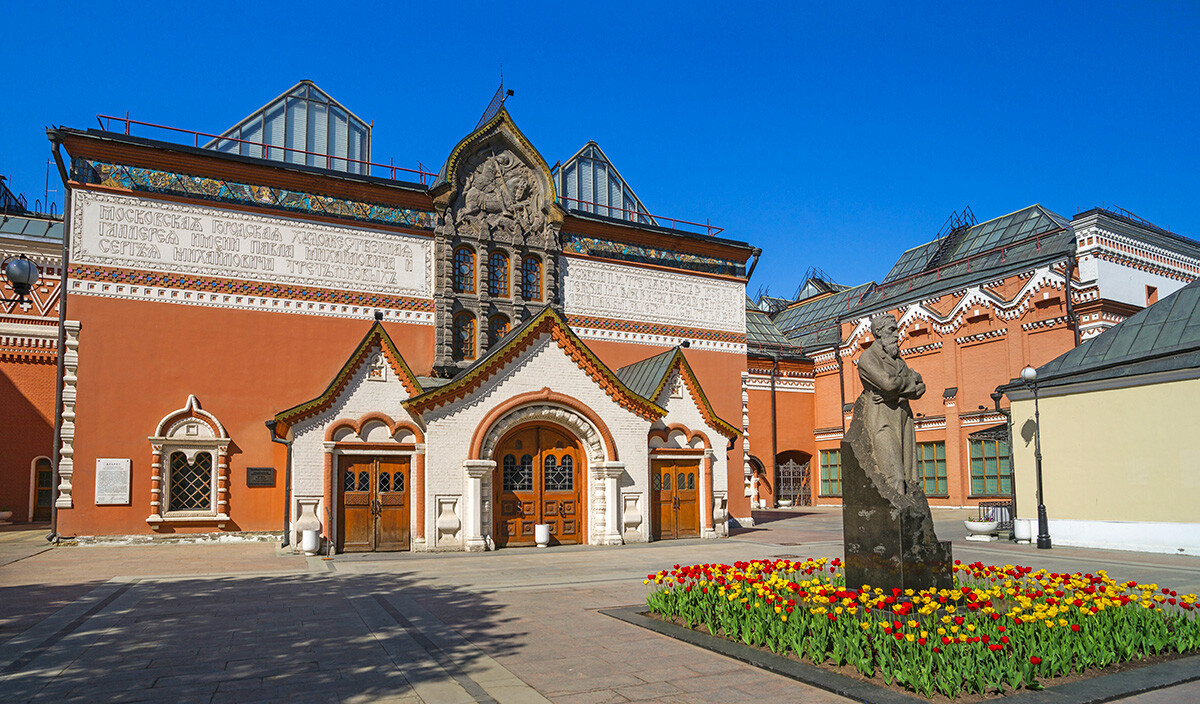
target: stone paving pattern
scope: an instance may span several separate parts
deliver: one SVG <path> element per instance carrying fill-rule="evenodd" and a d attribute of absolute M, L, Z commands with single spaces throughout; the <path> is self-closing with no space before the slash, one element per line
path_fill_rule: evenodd
<path fill-rule="evenodd" d="M 430 702 L 556 702 L 567 704 L 622 702 L 841 702 L 843 698 L 617 621 L 595 610 L 643 602 L 645 574 L 678 563 L 725 562 L 762 557 L 832 557 L 841 555 L 841 515 L 835 508 L 756 512 L 760 524 L 721 541 L 672 541 L 612 548 L 513 549 L 484 554 L 380 554 L 309 558 L 279 551 L 271 544 L 46 547 L 44 528 L 7 527 L 0 535 L 0 697 L 5 702 Z M 1106 569 L 1114 578 L 1160 583 L 1180 590 L 1200 591 L 1200 558 L 1064 548 L 1047 551 L 1004 543 L 966 543 L 961 521 L 969 512 L 934 510 L 940 537 L 954 539 L 955 556 L 961 560 L 1021 564 L 1061 571 Z M 1200 701 L 1200 681 L 1124 699 L 1139 704 Z"/>

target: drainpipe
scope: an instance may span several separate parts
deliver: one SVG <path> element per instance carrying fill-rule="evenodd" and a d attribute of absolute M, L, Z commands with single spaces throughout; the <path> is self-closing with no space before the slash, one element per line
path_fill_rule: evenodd
<path fill-rule="evenodd" d="M 1067 258 L 1067 268 L 1065 278 L 1065 293 L 1067 322 L 1072 328 L 1074 339 L 1074 346 L 1077 347 L 1081 344 L 1079 328 L 1074 311 L 1071 288 L 1071 284 L 1073 273 L 1076 267 L 1076 256 L 1073 254 Z"/>
<path fill-rule="evenodd" d="M 834 352 L 838 370 L 841 405 L 838 411 L 843 437 L 846 431 L 845 418 L 845 411 L 846 399 L 844 381 L 843 363 L 840 351 L 840 344 L 835 346 Z"/>
<path fill-rule="evenodd" d="M 778 497 L 777 454 L 777 420 L 776 397 L 776 379 L 779 367 L 778 353 L 772 353 L 773 365 L 771 377 L 771 416 L 772 432 L 771 459 L 772 459 L 770 476 L 771 478 L 771 490 L 777 504 Z"/>
<path fill-rule="evenodd" d="M 756 267 L 763 249 L 755 247 L 751 254 L 754 258 L 746 275 L 747 282 L 749 281 Z"/>
<path fill-rule="evenodd" d="M 273 419 L 265 422 L 270 434 L 272 443 L 284 444 L 286 448 L 285 473 L 285 500 L 283 514 L 283 537 L 281 548 L 289 547 L 290 541 L 290 498 L 292 467 L 292 454 L 291 441 L 277 437 L 276 432 L 277 421 Z"/>
<path fill-rule="evenodd" d="M 53 438 L 52 465 L 52 480 L 51 525 L 50 532 L 46 537 L 49 542 L 57 543 L 59 539 L 57 528 L 58 510 L 58 499 L 57 492 L 60 481 L 58 468 L 60 460 L 65 363 L 64 357 L 66 338 L 65 326 L 66 318 L 69 258 L 69 244 L 71 228 L 71 203 L 72 191 L 69 184 L 70 179 L 60 151 L 61 142 L 57 133 L 49 132 L 53 156 L 64 187 L 63 232 L 60 267 L 61 271 L 60 278 L 56 388 L 55 427 Z"/>

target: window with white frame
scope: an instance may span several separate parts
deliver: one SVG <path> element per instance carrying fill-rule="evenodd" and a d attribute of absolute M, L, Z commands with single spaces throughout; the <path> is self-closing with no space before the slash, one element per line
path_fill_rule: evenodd
<path fill-rule="evenodd" d="M 147 522 L 153 524 L 181 521 L 229 521 L 228 491 L 229 475 L 227 455 L 230 440 L 220 422 L 210 413 L 203 410 L 194 396 L 190 396 L 186 406 L 164 417 L 150 440 L 153 449 L 151 485 L 151 514 Z"/>

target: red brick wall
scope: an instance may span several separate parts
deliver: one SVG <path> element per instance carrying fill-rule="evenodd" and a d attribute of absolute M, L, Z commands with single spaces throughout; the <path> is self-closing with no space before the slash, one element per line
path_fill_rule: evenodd
<path fill-rule="evenodd" d="M 0 446 L 0 508 L 12 510 L 14 522 L 30 520 L 31 470 L 34 460 L 39 457 L 53 457 L 54 406 L 56 395 L 56 359 L 50 355 L 31 361 L 0 361 L 0 431 L 3 435 Z"/>

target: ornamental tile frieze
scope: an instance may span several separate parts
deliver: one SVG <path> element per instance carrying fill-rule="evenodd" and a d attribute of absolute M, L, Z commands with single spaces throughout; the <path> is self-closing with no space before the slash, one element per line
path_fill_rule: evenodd
<path fill-rule="evenodd" d="M 665 249 L 646 247 L 625 243 L 590 237 L 564 232 L 561 236 L 564 252 L 618 260 L 638 264 L 650 264 L 691 270 L 699 272 L 740 277 L 745 275 L 745 263 L 720 258 L 703 256 Z"/>
<path fill-rule="evenodd" d="M 88 160 L 83 175 L 83 182 L 128 190 L 176 195 L 221 202 L 279 209 L 297 213 L 313 214 L 432 231 L 437 218 L 433 212 L 354 201 L 260 185 L 252 185 L 224 180 Z"/>

